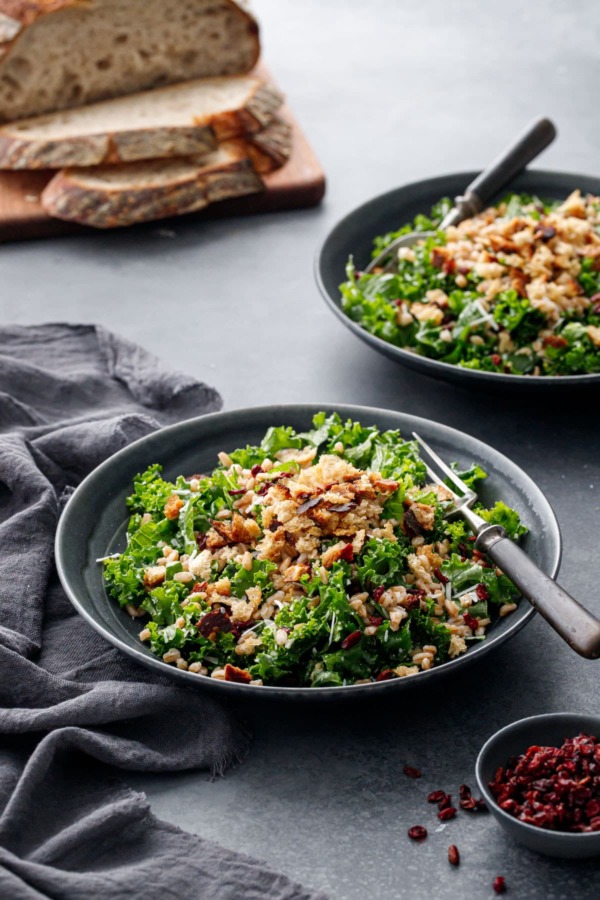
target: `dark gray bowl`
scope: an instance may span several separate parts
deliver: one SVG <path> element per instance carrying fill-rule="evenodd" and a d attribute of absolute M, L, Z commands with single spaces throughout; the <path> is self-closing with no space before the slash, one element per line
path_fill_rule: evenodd
<path fill-rule="evenodd" d="M 551 831 L 522 822 L 501 809 L 497 804 L 488 786 L 498 766 L 504 766 L 512 756 L 519 755 L 532 745 L 560 746 L 566 738 L 582 733 L 600 736 L 600 716 L 581 713 L 550 713 L 520 720 L 496 732 L 486 743 L 481 750 L 476 763 L 476 775 L 479 787 L 493 815 L 514 840 L 544 855 L 565 858 L 582 858 L 600 856 L 600 832 L 582 834 Z"/>
<path fill-rule="evenodd" d="M 301 431 L 309 427 L 313 415 L 322 408 L 385 429 L 399 429 L 407 437 L 415 429 L 448 460 L 468 465 L 476 461 L 490 474 L 480 490 L 483 502 L 491 504 L 500 498 L 518 510 L 531 530 L 523 545 L 538 565 L 555 578 L 560 563 L 561 539 L 556 517 L 543 493 L 519 467 L 488 445 L 446 426 L 401 413 L 356 406 L 289 405 L 216 413 L 168 427 L 137 441 L 108 459 L 83 481 L 67 504 L 59 523 L 56 540 L 56 558 L 59 576 L 67 594 L 78 611 L 106 639 L 140 663 L 187 684 L 232 694 L 269 696 L 294 699 L 336 698 L 342 696 L 380 696 L 414 689 L 437 682 L 503 644 L 531 619 L 534 609 L 523 599 L 515 613 L 496 622 L 486 639 L 459 658 L 411 677 L 372 684 L 341 687 L 302 688 L 241 685 L 206 678 L 172 667 L 156 657 L 138 640 L 142 620 L 133 620 L 105 593 L 101 565 L 94 560 L 125 547 L 125 531 L 128 518 L 125 504 L 134 476 L 156 461 L 163 464 L 166 477 L 214 468 L 218 451 L 258 443 L 270 425 L 288 424 Z"/>
<path fill-rule="evenodd" d="M 600 374 L 569 376 L 524 376 L 476 371 L 427 358 L 398 347 L 370 334 L 342 311 L 339 286 L 345 279 L 345 267 L 349 256 L 353 255 L 357 269 L 364 269 L 370 260 L 373 237 L 398 228 L 419 213 L 428 213 L 434 203 L 444 196 L 452 197 L 461 194 L 477 173 L 468 172 L 442 176 L 408 184 L 374 198 L 345 216 L 331 231 L 318 252 L 315 261 L 315 277 L 323 298 L 340 321 L 363 341 L 396 362 L 437 378 L 460 383 L 465 386 L 504 390 L 508 387 L 535 391 L 579 388 L 600 385 Z M 600 195 L 600 178 L 539 170 L 528 170 L 516 178 L 501 194 L 510 190 L 532 193 L 548 199 L 564 199 L 574 188 Z"/>

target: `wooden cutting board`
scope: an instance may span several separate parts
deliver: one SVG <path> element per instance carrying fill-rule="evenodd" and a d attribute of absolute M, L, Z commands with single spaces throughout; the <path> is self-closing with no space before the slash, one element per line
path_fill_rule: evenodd
<path fill-rule="evenodd" d="M 228 200 L 213 204 L 199 212 L 188 215 L 200 220 L 314 206 L 320 202 L 325 192 L 325 175 L 299 124 L 288 107 L 282 106 L 281 115 L 293 128 L 293 147 L 291 157 L 282 168 L 264 177 L 266 189 L 263 193 Z M 12 241 L 77 233 L 97 234 L 97 229 L 65 222 L 49 217 L 40 206 L 40 194 L 54 173 L 45 171 L 0 172 L 0 242 Z M 164 224 L 175 223 L 177 219 L 159 221 Z M 267 74 L 263 68 L 259 72 L 264 78 Z"/>

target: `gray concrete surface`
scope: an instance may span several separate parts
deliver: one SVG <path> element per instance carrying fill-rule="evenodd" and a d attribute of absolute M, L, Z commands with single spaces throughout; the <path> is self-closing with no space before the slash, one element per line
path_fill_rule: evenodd
<path fill-rule="evenodd" d="M 264 53 L 328 172 L 329 192 L 321 209 L 212 223 L 178 222 L 169 238 L 160 226 L 130 232 L 0 247 L 0 317 L 6 322 L 98 321 L 140 342 L 170 363 L 211 381 L 222 391 L 227 408 L 293 401 L 351 402 L 401 409 L 443 421 L 496 444 L 539 482 L 555 508 L 564 534 L 563 584 L 599 613 L 600 420 L 597 401 L 573 396 L 559 403 L 471 393 L 406 372 L 368 349 L 342 328 L 322 304 L 312 280 L 312 258 L 318 242 L 341 215 L 370 196 L 408 180 L 481 166 L 535 114 L 550 114 L 558 124 L 561 137 L 542 159 L 544 167 L 599 175 L 600 120 L 598 114 L 600 7 L 592 0 L 515 2 L 351 0 L 254 0 L 263 25 Z M 254 726 L 255 740 L 246 763 L 213 783 L 203 773 L 129 778 L 131 783 L 147 792 L 158 815 L 236 849 L 266 858 L 270 864 L 339 900 L 366 898 L 487 898 L 495 875 L 504 875 L 512 898 L 591 898 L 600 895 L 600 868 L 596 862 L 570 863 L 538 857 L 511 844 L 490 818 L 461 816 L 441 831 L 424 795 L 433 788 L 456 789 L 461 782 L 474 783 L 473 764 L 481 743 L 497 728 L 522 716 L 550 710 L 599 710 L 598 665 L 577 659 L 538 619 L 508 645 L 436 695 L 422 695 L 408 705 L 317 710 L 258 707 L 242 710 Z M 407 841 L 406 828 L 417 823 L 433 826 L 431 838 L 420 846 Z M 464 859 L 458 871 L 447 865 L 448 844 L 457 843 Z M 423 768 L 424 778 L 412 782 L 400 772 L 405 761 Z"/>

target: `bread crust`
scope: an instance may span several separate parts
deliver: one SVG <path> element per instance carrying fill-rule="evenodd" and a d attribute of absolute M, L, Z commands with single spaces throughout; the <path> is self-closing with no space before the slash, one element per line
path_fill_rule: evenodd
<path fill-rule="evenodd" d="M 163 126 L 117 131 L 46 140 L 28 136 L 27 131 L 19 131 L 25 124 L 48 121 L 49 115 L 19 121 L 17 130 L 10 123 L 0 128 L 0 169 L 10 170 L 35 169 L 57 169 L 65 167 L 87 167 L 109 163 L 114 164 L 139 160 L 201 154 L 214 149 L 219 142 L 259 132 L 273 121 L 277 110 L 283 102 L 283 96 L 273 85 L 257 82 L 256 89 L 242 107 L 198 119 L 196 125 L 171 127 Z M 177 91 L 177 85 L 160 90 L 166 94 Z"/>
<path fill-rule="evenodd" d="M 10 57 L 13 50 L 18 49 L 19 39 L 42 18 L 71 9 L 93 9 L 93 0 L 0 0 L 0 75 L 2 75 L 2 67 L 10 62 Z M 255 18 L 245 6 L 232 0 L 222 0 L 234 11 L 246 20 L 248 32 L 254 39 L 254 57 L 247 69 L 249 72 L 256 64 L 260 54 L 259 27 Z M 0 114 L 0 122 L 12 121 L 15 117 Z M 72 108 L 74 104 L 60 108 Z M 109 96 L 121 96 L 122 94 L 112 94 Z"/>
<path fill-rule="evenodd" d="M 241 148 L 232 147 L 230 162 L 202 166 L 190 158 L 188 170 L 174 177 L 172 181 L 163 185 L 146 186 L 142 184 L 124 188 L 86 184 L 84 172 L 66 169 L 56 174 L 42 193 L 42 204 L 47 213 L 57 218 L 102 229 L 121 227 L 166 218 L 200 210 L 211 203 L 230 198 L 264 191 L 264 184 Z"/>

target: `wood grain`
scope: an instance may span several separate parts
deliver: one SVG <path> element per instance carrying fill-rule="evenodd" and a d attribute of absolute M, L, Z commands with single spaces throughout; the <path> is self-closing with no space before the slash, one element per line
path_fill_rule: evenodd
<path fill-rule="evenodd" d="M 280 169 L 263 177 L 267 189 L 262 193 L 215 203 L 203 210 L 186 216 L 201 220 L 315 206 L 320 202 L 325 192 L 325 175 L 317 158 L 289 107 L 284 105 L 281 110 L 281 116 L 292 125 L 293 147 L 289 161 Z M 39 199 L 42 191 L 54 173 L 50 171 L 28 171 L 16 172 L 2 171 L 0 175 L 0 242 L 49 237 L 65 234 L 81 233 L 96 234 L 96 229 L 50 218 L 42 208 Z M 264 77 L 270 77 L 263 66 L 257 70 Z M 178 220 L 160 220 L 164 225 Z"/>

